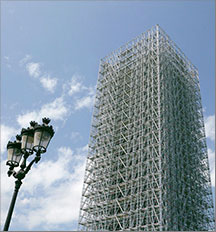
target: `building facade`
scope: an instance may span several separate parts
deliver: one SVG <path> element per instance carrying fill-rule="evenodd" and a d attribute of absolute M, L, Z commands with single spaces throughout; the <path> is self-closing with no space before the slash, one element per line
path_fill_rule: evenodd
<path fill-rule="evenodd" d="M 139 36 L 108 56 L 101 60 L 97 88 L 89 145 L 89 151 L 87 159 L 79 218 L 79 230 L 101 231 L 105 230 L 112 231 L 138 230 L 151 231 L 189 231 L 214 230 L 214 215 L 210 176 L 202 109 L 198 75 L 198 71 L 169 37 L 157 24 L 156 26 Z"/>

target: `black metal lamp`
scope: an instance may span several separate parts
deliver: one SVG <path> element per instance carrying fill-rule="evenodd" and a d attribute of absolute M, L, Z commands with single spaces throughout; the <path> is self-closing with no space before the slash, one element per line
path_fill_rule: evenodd
<path fill-rule="evenodd" d="M 50 119 L 46 118 L 44 118 L 42 119 L 43 123 L 42 125 L 36 125 L 34 129 L 34 143 L 33 150 L 36 152 L 40 151 L 40 153 L 42 153 L 46 152 L 46 150 L 52 137 L 53 137 L 54 133 L 53 127 L 48 125 L 50 121 Z"/>
<path fill-rule="evenodd" d="M 16 141 L 13 142 L 9 141 L 7 145 L 8 157 L 7 163 L 6 164 L 12 167 L 18 167 L 21 159 L 22 158 L 21 147 L 21 136 L 17 135 L 16 137 Z"/>
<path fill-rule="evenodd" d="M 23 128 L 21 132 L 21 136 L 19 135 L 16 136 L 16 141 L 13 142 L 9 141 L 7 146 L 8 154 L 8 159 L 6 164 L 10 166 L 8 172 L 8 176 L 12 175 L 16 179 L 14 192 L 8 212 L 3 231 L 8 231 L 14 207 L 19 189 L 22 184 L 22 181 L 30 170 L 34 163 L 38 163 L 41 158 L 41 153 L 47 152 L 46 150 L 52 137 L 53 137 L 54 133 L 53 127 L 48 125 L 51 119 L 46 118 L 42 118 L 43 124 L 41 125 L 33 121 L 30 122 L 30 126 L 26 129 Z M 35 152 L 36 152 L 35 156 L 28 165 L 26 165 L 27 159 Z M 23 160 L 20 166 L 20 170 L 16 171 L 15 172 L 14 168 L 19 166 L 22 157 L 23 155 Z"/>
<path fill-rule="evenodd" d="M 34 128 L 37 123 L 33 121 L 30 122 L 30 127 L 26 128 L 28 129 L 23 128 L 21 132 L 22 140 L 21 150 L 25 155 L 26 151 L 29 155 L 33 154 L 33 148 L 32 150 L 34 143 Z"/>

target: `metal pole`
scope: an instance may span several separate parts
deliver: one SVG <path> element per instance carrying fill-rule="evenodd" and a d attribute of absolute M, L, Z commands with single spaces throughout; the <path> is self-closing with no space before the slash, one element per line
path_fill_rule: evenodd
<path fill-rule="evenodd" d="M 10 206 L 6 220 L 3 231 L 8 231 L 8 230 L 10 223 L 13 211 L 17 196 L 19 189 L 22 183 L 21 180 L 20 181 L 19 179 L 15 181 L 15 188 L 11 202 Z"/>

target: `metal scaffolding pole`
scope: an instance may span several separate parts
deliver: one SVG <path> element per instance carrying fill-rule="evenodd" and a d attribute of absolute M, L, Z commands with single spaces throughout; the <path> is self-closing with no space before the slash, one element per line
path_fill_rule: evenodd
<path fill-rule="evenodd" d="M 139 36 L 101 60 L 99 71 L 96 95 L 85 175 L 80 209 L 79 224 L 79 230 L 98 231 L 183 231 L 205 231 L 214 229 L 214 216 L 210 177 L 199 84 L 198 71 L 176 45 L 160 27 L 157 25 Z"/>

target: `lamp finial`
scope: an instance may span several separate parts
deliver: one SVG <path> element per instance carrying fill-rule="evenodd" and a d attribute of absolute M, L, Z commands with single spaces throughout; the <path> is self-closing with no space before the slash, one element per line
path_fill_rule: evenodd
<path fill-rule="evenodd" d="M 42 120 L 42 122 L 46 125 L 48 125 L 51 120 L 48 118 L 44 117 Z"/>

